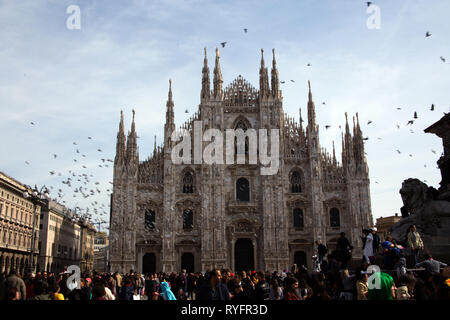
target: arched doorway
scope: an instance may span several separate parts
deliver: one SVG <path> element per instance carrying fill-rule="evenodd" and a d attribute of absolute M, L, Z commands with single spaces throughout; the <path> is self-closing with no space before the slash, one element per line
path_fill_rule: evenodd
<path fill-rule="evenodd" d="M 297 266 L 297 267 L 301 267 L 302 265 L 306 267 L 307 267 L 307 263 L 306 254 L 304 251 L 296 251 L 294 255 L 294 264 L 298 265 Z"/>
<path fill-rule="evenodd" d="M 181 269 L 185 269 L 187 273 L 195 272 L 194 271 L 194 265 L 195 265 L 194 261 L 194 257 L 193 253 L 189 252 L 186 252 L 185 254 L 184 252 L 181 258 Z"/>
<path fill-rule="evenodd" d="M 238 272 L 244 271 L 255 270 L 254 255 L 254 248 L 251 239 L 246 238 L 242 239 L 238 239 L 235 244 L 235 271 Z"/>
<path fill-rule="evenodd" d="M 142 270 L 144 274 L 149 273 L 155 273 L 156 271 L 156 258 L 154 253 L 146 253 L 143 257 L 143 266 Z"/>

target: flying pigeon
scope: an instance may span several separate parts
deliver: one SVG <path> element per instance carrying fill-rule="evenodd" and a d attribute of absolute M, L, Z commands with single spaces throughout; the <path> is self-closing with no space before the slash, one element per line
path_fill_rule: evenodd
<path fill-rule="evenodd" d="M 432 34 L 428 31 L 427 30 L 425 37 L 430 37 L 431 35 Z"/>
<path fill-rule="evenodd" d="M 431 106 L 431 109 L 429 110 L 434 111 L 435 106 L 434 105 L 433 103 Z"/>
<path fill-rule="evenodd" d="M 31 125 L 35 125 L 35 123 L 34 122 L 30 122 Z"/>
<path fill-rule="evenodd" d="M 366 2 L 368 7 L 371 7 L 369 6 L 373 3 L 371 2 Z"/>
<path fill-rule="evenodd" d="M 223 42 L 221 43 L 222 47 L 226 47 L 225 46 L 227 42 Z"/>
<path fill-rule="evenodd" d="M 417 119 L 418 118 L 417 113 L 418 112 L 414 112 L 414 119 Z"/>
<path fill-rule="evenodd" d="M 414 122 L 414 120 L 409 120 L 411 121 L 408 121 L 407 125 L 412 125 Z"/>
<path fill-rule="evenodd" d="M 443 60 L 441 61 L 445 63 L 446 61 L 446 59 L 445 58 L 441 56 L 440 59 Z"/>
<path fill-rule="evenodd" d="M 244 32 L 247 33 L 248 29 L 246 28 L 244 28 Z"/>
<path fill-rule="evenodd" d="M 367 124 L 368 125 L 369 125 L 373 122 L 369 120 Z"/>

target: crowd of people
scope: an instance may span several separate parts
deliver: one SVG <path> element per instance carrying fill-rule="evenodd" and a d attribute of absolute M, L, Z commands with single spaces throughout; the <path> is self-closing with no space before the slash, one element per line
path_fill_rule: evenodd
<path fill-rule="evenodd" d="M 404 248 L 391 239 L 381 242 L 375 228 L 363 231 L 363 255 L 362 262 L 354 268 L 353 273 L 349 269 L 349 262 L 352 257 L 353 247 L 343 232 L 334 251 L 328 253 L 327 247 L 318 240 L 317 244 L 317 255 L 313 256 L 314 266 L 312 272 L 308 272 L 306 265 L 295 265 L 289 270 L 269 272 L 249 270 L 235 273 L 228 269 L 191 273 L 185 271 L 168 273 L 140 274 L 132 270 L 128 273 L 102 273 L 82 274 L 78 281 L 68 273 L 37 272 L 26 275 L 23 279 L 14 269 L 8 274 L 0 274 L 0 300 L 175 300 L 226 301 L 249 302 L 272 300 L 423 300 L 450 299 L 450 269 L 446 264 L 433 259 L 430 253 L 425 253 L 423 262 L 419 262 L 420 251 L 424 249 L 420 235 L 413 225 L 408 233 L 408 241 L 415 258 L 414 269 L 407 269 Z M 383 270 L 374 270 L 371 266 L 379 259 L 383 260 Z"/>

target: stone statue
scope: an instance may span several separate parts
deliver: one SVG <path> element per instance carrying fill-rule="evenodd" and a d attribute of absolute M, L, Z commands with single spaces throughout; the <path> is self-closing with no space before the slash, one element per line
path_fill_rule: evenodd
<path fill-rule="evenodd" d="M 438 229 L 442 226 L 442 219 L 446 218 L 450 218 L 450 202 L 436 199 L 435 195 L 429 187 L 418 179 L 413 179 L 411 178 L 404 181 L 400 190 L 400 192 L 404 206 L 402 210 L 402 214 L 403 218 L 397 223 L 391 227 L 391 236 L 399 242 L 404 243 L 406 239 L 408 228 L 414 223 L 422 233 L 433 237 L 440 233 Z M 408 212 L 409 216 L 403 215 L 403 212 Z"/>

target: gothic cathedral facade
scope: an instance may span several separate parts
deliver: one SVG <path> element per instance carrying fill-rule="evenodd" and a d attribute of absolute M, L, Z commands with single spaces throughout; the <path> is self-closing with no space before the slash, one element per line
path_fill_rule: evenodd
<path fill-rule="evenodd" d="M 298 121 L 283 112 L 283 100 L 274 50 L 270 81 L 262 50 L 259 91 L 240 76 L 224 89 L 218 49 L 216 55 L 211 89 L 209 68 L 205 50 L 199 110 L 181 128 L 193 134 L 194 121 L 202 121 L 203 131 L 212 127 L 223 132 L 227 129 L 279 129 L 279 169 L 275 175 L 260 175 L 260 164 L 220 164 L 192 163 L 174 164 L 170 153 L 174 145 L 171 136 L 175 126 L 171 83 L 169 90 L 162 146 L 155 146 L 152 156 L 143 161 L 139 161 L 134 114 L 131 129 L 126 138 L 122 112 L 117 139 L 111 206 L 110 233 L 110 271 L 128 272 L 132 269 L 139 272 L 178 271 L 185 268 L 190 272 L 206 271 L 215 268 L 229 268 L 233 270 L 287 270 L 295 263 L 312 268 L 311 257 L 316 251 L 318 239 L 332 250 L 342 231 L 355 247 L 354 257 L 361 258 L 361 229 L 373 226 L 371 210 L 368 168 L 364 150 L 364 142 L 358 118 L 350 131 L 346 113 L 345 132 L 342 136 L 342 155 L 340 163 L 336 158 L 334 144 L 331 154 L 319 145 L 319 133 L 310 84 L 307 106 L 307 122 L 304 129 L 301 110 Z"/>

